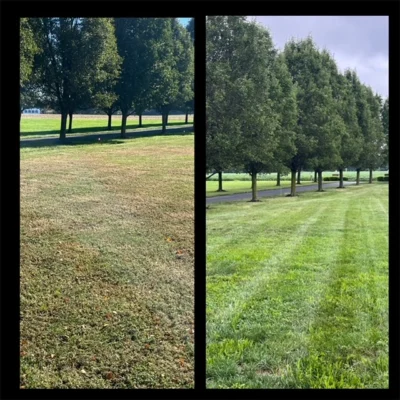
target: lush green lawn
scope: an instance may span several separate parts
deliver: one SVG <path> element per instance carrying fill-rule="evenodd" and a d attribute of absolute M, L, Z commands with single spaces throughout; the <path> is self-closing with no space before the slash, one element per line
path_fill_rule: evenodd
<path fill-rule="evenodd" d="M 41 115 L 33 116 L 23 115 L 21 121 L 21 137 L 27 137 L 58 136 L 61 122 L 61 117 L 58 115 Z M 93 115 L 91 116 L 73 115 L 72 133 L 85 133 L 101 131 L 107 131 L 108 123 L 108 115 Z M 143 128 L 156 127 L 161 127 L 161 116 L 149 117 L 145 116 L 142 120 Z M 170 116 L 168 126 L 177 126 L 184 125 L 185 116 Z M 132 129 L 139 128 L 139 121 L 137 116 L 129 116 L 127 122 L 127 129 Z M 121 115 L 113 115 L 112 120 L 112 130 L 118 132 L 121 126 Z M 189 115 L 188 123 L 193 123 L 193 116 Z"/>
<path fill-rule="evenodd" d="M 88 144 L 21 149 L 21 374 L 20 385 L 26 388 L 191 388 L 194 383 L 194 163 L 194 135 L 168 135 Z"/>
<path fill-rule="evenodd" d="M 376 183 L 342 190 L 330 189 L 322 193 L 305 193 L 295 198 L 273 198 L 257 203 L 241 202 L 213 205 L 207 212 L 207 388 L 388 388 L 388 185 Z"/>

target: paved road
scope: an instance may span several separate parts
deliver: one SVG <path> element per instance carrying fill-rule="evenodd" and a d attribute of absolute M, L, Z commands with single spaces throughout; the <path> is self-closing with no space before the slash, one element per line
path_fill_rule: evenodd
<path fill-rule="evenodd" d="M 109 141 L 115 139 L 120 139 L 120 132 L 112 133 L 108 131 L 104 132 L 100 131 L 95 133 L 92 132 L 88 133 L 79 133 L 67 134 L 65 141 L 60 141 L 57 135 L 50 135 L 47 137 L 33 138 L 25 137 L 21 137 L 20 142 L 20 148 L 29 147 L 37 147 L 56 146 L 61 145 L 90 143 L 97 142 L 100 137 L 100 143 Z M 158 127 L 145 127 L 143 128 L 128 129 L 126 133 L 127 138 L 134 138 L 157 135 L 162 135 L 162 130 Z M 163 135 L 186 134 L 194 133 L 193 123 L 179 127 L 169 126 Z"/>
<path fill-rule="evenodd" d="M 252 196 L 251 193 L 240 193 L 242 194 L 225 195 L 213 197 L 209 197 L 205 200 L 207 205 L 215 203 L 236 201 L 243 200 L 250 200 Z M 269 197 L 276 196 L 285 195 L 290 193 L 290 188 L 286 188 L 282 189 L 272 189 L 268 190 L 258 191 L 258 197 Z M 313 185 L 309 185 L 303 186 L 297 185 L 296 192 L 313 191 L 317 189 L 318 185 L 317 184 Z M 338 187 L 339 182 L 332 182 L 328 183 L 323 183 L 323 188 L 331 188 Z M 357 182 L 348 181 L 343 183 L 346 185 L 353 185 Z"/>

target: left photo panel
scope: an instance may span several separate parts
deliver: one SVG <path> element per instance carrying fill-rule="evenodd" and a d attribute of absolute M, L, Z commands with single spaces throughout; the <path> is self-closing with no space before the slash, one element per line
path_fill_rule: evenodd
<path fill-rule="evenodd" d="M 194 18 L 20 18 L 20 388 L 40 388 L 156 389 L 194 388 Z"/>

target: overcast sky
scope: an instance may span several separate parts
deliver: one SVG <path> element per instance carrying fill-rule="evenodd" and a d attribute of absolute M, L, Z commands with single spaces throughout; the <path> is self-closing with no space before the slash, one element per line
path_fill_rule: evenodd
<path fill-rule="evenodd" d="M 310 33 L 319 49 L 327 48 L 334 57 L 341 71 L 347 68 L 356 69 L 358 76 L 363 83 L 370 86 L 373 90 L 384 98 L 388 97 L 388 17 L 384 16 L 264 16 L 250 17 L 255 19 L 270 30 L 275 45 L 281 50 L 290 38 L 306 38 Z"/>

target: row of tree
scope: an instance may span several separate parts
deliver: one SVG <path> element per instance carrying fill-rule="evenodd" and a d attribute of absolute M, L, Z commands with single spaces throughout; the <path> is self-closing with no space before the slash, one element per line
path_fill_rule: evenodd
<path fill-rule="evenodd" d="M 24 108 L 39 105 L 50 107 L 61 113 L 60 139 L 66 138 L 67 120 L 69 115 L 69 130 L 71 130 L 73 114 L 78 110 L 93 107 L 103 110 L 108 116 L 108 129 L 111 129 L 111 119 L 113 114 L 120 109 L 122 116 L 121 136 L 125 138 L 127 118 L 134 113 L 138 115 L 141 126 L 143 112 L 151 108 L 161 112 L 163 133 L 168 122 L 168 115 L 172 109 L 185 110 L 187 123 L 187 112 L 194 110 L 194 19 L 190 21 L 186 29 L 179 22 L 176 18 L 22 18 L 20 26 L 20 86 L 21 90 L 20 103 L 20 116 Z"/>
<path fill-rule="evenodd" d="M 244 17 L 226 16 L 207 17 L 206 27 L 206 169 L 210 176 L 219 173 L 219 190 L 222 190 L 222 172 L 228 170 L 247 171 L 252 177 L 253 202 L 257 200 L 257 174 L 261 172 L 278 172 L 278 186 L 281 173 L 291 170 L 291 196 L 296 196 L 296 172 L 299 180 L 301 170 L 314 170 L 318 178 L 318 190 L 322 192 L 322 171 L 336 169 L 341 173 L 339 187 L 343 187 L 343 169 L 351 166 L 356 168 L 358 185 L 360 170 L 369 169 L 372 183 L 372 171 L 388 162 L 388 99 L 384 101 L 367 86 L 361 83 L 355 71 L 347 70 L 341 74 L 334 59 L 327 50 L 319 50 L 311 38 L 289 41 L 282 52 L 278 52 L 274 46 L 269 31 Z"/>

